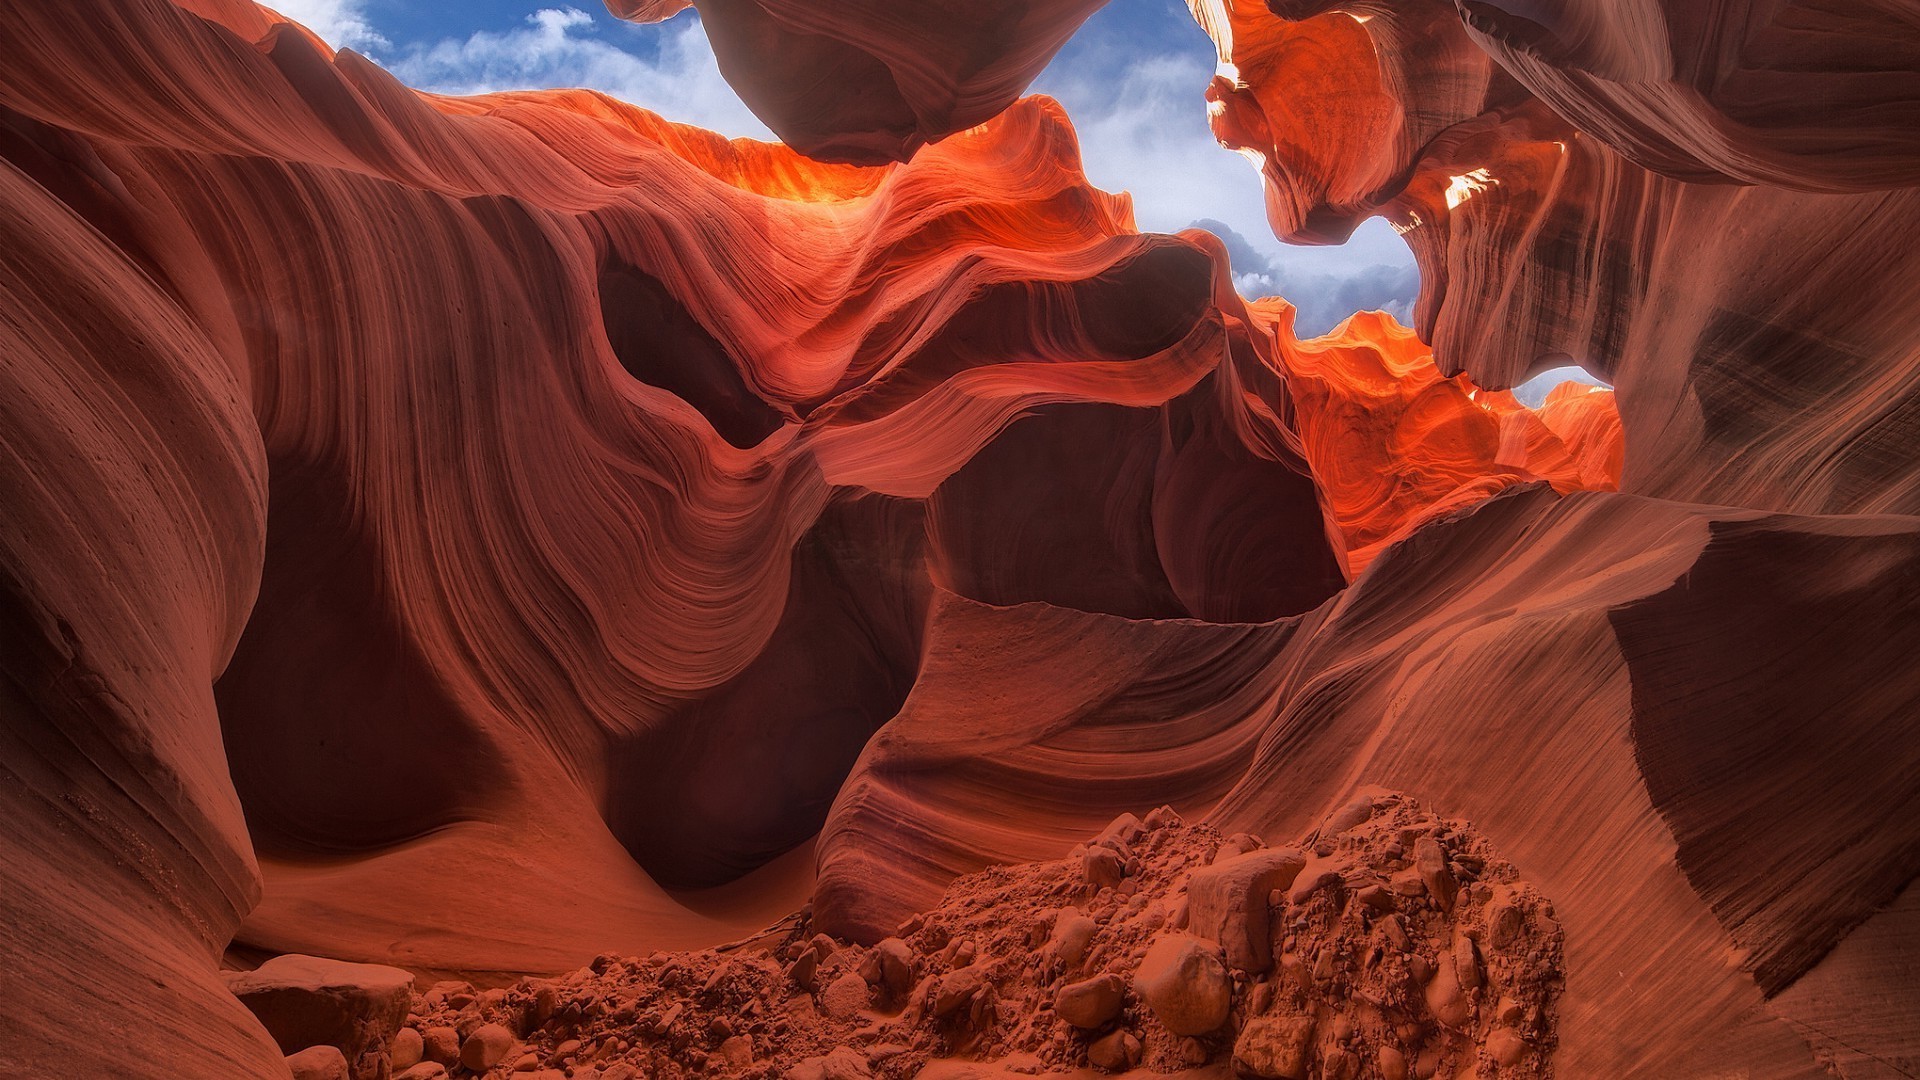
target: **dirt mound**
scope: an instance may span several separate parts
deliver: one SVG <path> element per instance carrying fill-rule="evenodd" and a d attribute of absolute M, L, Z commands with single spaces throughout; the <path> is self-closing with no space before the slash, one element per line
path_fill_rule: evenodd
<path fill-rule="evenodd" d="M 410 1026 L 459 1075 L 541 1074 L 596 1078 L 712 1076 L 756 1078 L 910 1077 L 941 1057 L 988 1061 L 1005 1070 L 1041 1074 L 1081 1068 L 1174 1070 L 1227 1063 L 1241 1076 L 1328 1078 L 1459 1076 L 1514 1078 L 1549 1076 L 1561 972 L 1561 933 L 1549 903 L 1463 821 L 1442 820 L 1403 795 L 1375 791 L 1362 796 L 1294 847 L 1268 847 L 1257 838 L 1184 823 L 1168 809 L 1122 818 L 1060 860 L 989 868 L 956 881 L 937 908 L 908 920 L 895 936 L 866 949 L 809 932 L 804 914 L 776 933 L 731 949 L 600 960 L 570 975 L 481 992 L 461 983 L 440 984 L 417 998 Z M 505 1028 L 515 1040 L 486 1070 L 459 1066 L 461 1051 Z M 411 1076 L 439 1075 L 434 1065 L 395 1060 Z"/>

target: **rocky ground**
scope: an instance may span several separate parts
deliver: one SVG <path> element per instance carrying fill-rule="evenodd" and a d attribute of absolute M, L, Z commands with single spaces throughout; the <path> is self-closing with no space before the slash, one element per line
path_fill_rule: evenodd
<path fill-rule="evenodd" d="M 310 1049 L 301 1076 L 504 1077 L 586 1080 L 699 1077 L 807 1080 L 914 1077 L 942 1058 L 991 1063 L 999 1074 L 1206 1070 L 1215 1075 L 1326 1080 L 1425 1077 L 1513 1080 L 1551 1076 L 1556 1001 L 1562 987 L 1561 934 L 1550 904 L 1464 822 L 1443 820 L 1402 795 L 1373 791 L 1333 816 L 1318 832 L 1286 847 L 1183 822 L 1168 809 L 1122 818 L 1057 861 L 990 868 L 956 881 L 936 909 L 909 919 L 894 936 L 867 948 L 811 933 L 803 913 L 781 932 L 730 950 L 604 958 L 573 974 L 484 990 L 443 982 L 413 995 L 404 1023 L 385 1038 L 385 1057 L 348 1045 L 349 1055 Z"/>

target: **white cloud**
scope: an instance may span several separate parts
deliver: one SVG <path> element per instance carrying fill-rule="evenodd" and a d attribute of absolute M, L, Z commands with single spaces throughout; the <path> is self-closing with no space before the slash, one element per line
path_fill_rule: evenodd
<path fill-rule="evenodd" d="M 360 51 L 375 51 L 389 47 L 390 42 L 372 27 L 366 16 L 364 0 L 272 0 L 269 6 L 283 15 L 305 26 L 335 48 L 350 48 Z"/>
<path fill-rule="evenodd" d="M 463 95 L 503 90 L 566 87 L 591 88 L 659 113 L 671 120 L 701 126 L 727 135 L 772 139 L 770 131 L 751 113 L 722 78 L 698 16 L 690 13 L 639 32 L 658 34 L 658 55 L 650 59 L 628 52 L 598 35 L 593 17 L 576 7 L 539 9 L 527 17 L 524 26 L 503 32 L 476 32 L 467 37 L 414 45 L 386 63 L 390 70 L 407 84 L 434 92 Z"/>
<path fill-rule="evenodd" d="M 1247 296 L 1282 295 L 1300 306 L 1303 331 L 1324 330 L 1359 307 L 1385 307 L 1406 321 L 1418 285 L 1411 252 L 1383 220 L 1368 220 L 1347 244 L 1335 247 L 1303 247 L 1281 243 L 1270 230 L 1261 179 L 1242 156 L 1221 147 L 1212 136 L 1203 95 L 1215 65 L 1211 45 L 1141 57 L 1133 40 L 1065 51 L 1037 82 L 1034 89 L 1060 99 L 1079 133 L 1086 172 L 1096 186 L 1133 193 L 1138 224 L 1144 231 L 1173 232 L 1197 223 L 1223 235 L 1230 232 L 1237 287 Z"/>
<path fill-rule="evenodd" d="M 1612 389 L 1612 385 L 1577 366 L 1564 366 L 1548 370 L 1515 387 L 1514 392 L 1517 399 L 1523 404 L 1536 409 L 1542 406 L 1550 392 L 1561 384 L 1569 381 L 1606 389 Z"/>

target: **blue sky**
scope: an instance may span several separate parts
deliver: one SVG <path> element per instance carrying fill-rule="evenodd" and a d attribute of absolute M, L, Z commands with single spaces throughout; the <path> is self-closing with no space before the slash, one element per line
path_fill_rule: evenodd
<path fill-rule="evenodd" d="M 1219 147 L 1209 133 L 1202 94 L 1215 66 L 1214 48 L 1188 14 L 1183 0 L 1114 0 L 1089 21 L 1033 86 L 1061 100 L 1079 131 L 1088 175 L 1101 188 L 1132 191 L 1141 228 L 1170 232 L 1199 223 L 1226 239 L 1240 290 L 1248 296 L 1279 294 L 1300 305 L 1302 331 L 1321 332 L 1355 309 L 1383 307 L 1406 319 L 1419 285 L 1411 254 L 1383 221 L 1368 222 L 1344 247 L 1302 248 L 1277 242 L 1266 223 L 1259 176 L 1243 157 Z M 613 18 L 594 0 L 284 0 L 271 6 L 304 23 L 335 45 L 354 48 L 383 64 L 412 86 L 449 93 L 560 86 L 590 86 L 682 121 L 738 136 L 771 137 L 721 79 L 697 15 L 690 10 L 659 26 L 635 26 Z"/>

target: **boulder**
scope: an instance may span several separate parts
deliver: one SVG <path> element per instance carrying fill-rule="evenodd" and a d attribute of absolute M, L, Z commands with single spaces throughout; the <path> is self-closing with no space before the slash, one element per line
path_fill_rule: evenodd
<path fill-rule="evenodd" d="M 1270 970 L 1273 964 L 1268 897 L 1275 890 L 1287 890 L 1306 863 L 1305 855 L 1293 849 L 1261 849 L 1242 854 L 1194 871 L 1188 886 L 1188 926 L 1196 935 L 1217 942 L 1224 948 L 1227 963 L 1236 969 L 1256 974 Z"/>
<path fill-rule="evenodd" d="M 1232 986 L 1226 969 L 1212 945 L 1188 934 L 1168 933 L 1156 938 L 1139 965 L 1132 985 L 1135 993 L 1171 1033 L 1182 1036 L 1199 1036 L 1216 1030 L 1226 1021 L 1232 1002 Z"/>
<path fill-rule="evenodd" d="M 305 955 L 289 954 L 272 958 L 253 971 L 226 974 L 228 988 L 260 1021 L 285 1053 L 293 1054 L 321 1044 L 339 1049 L 347 1061 L 350 1080 L 374 1080 L 388 1076 L 388 1045 L 404 1023 L 410 1007 L 413 978 L 406 970 L 386 966 L 349 963 Z"/>

